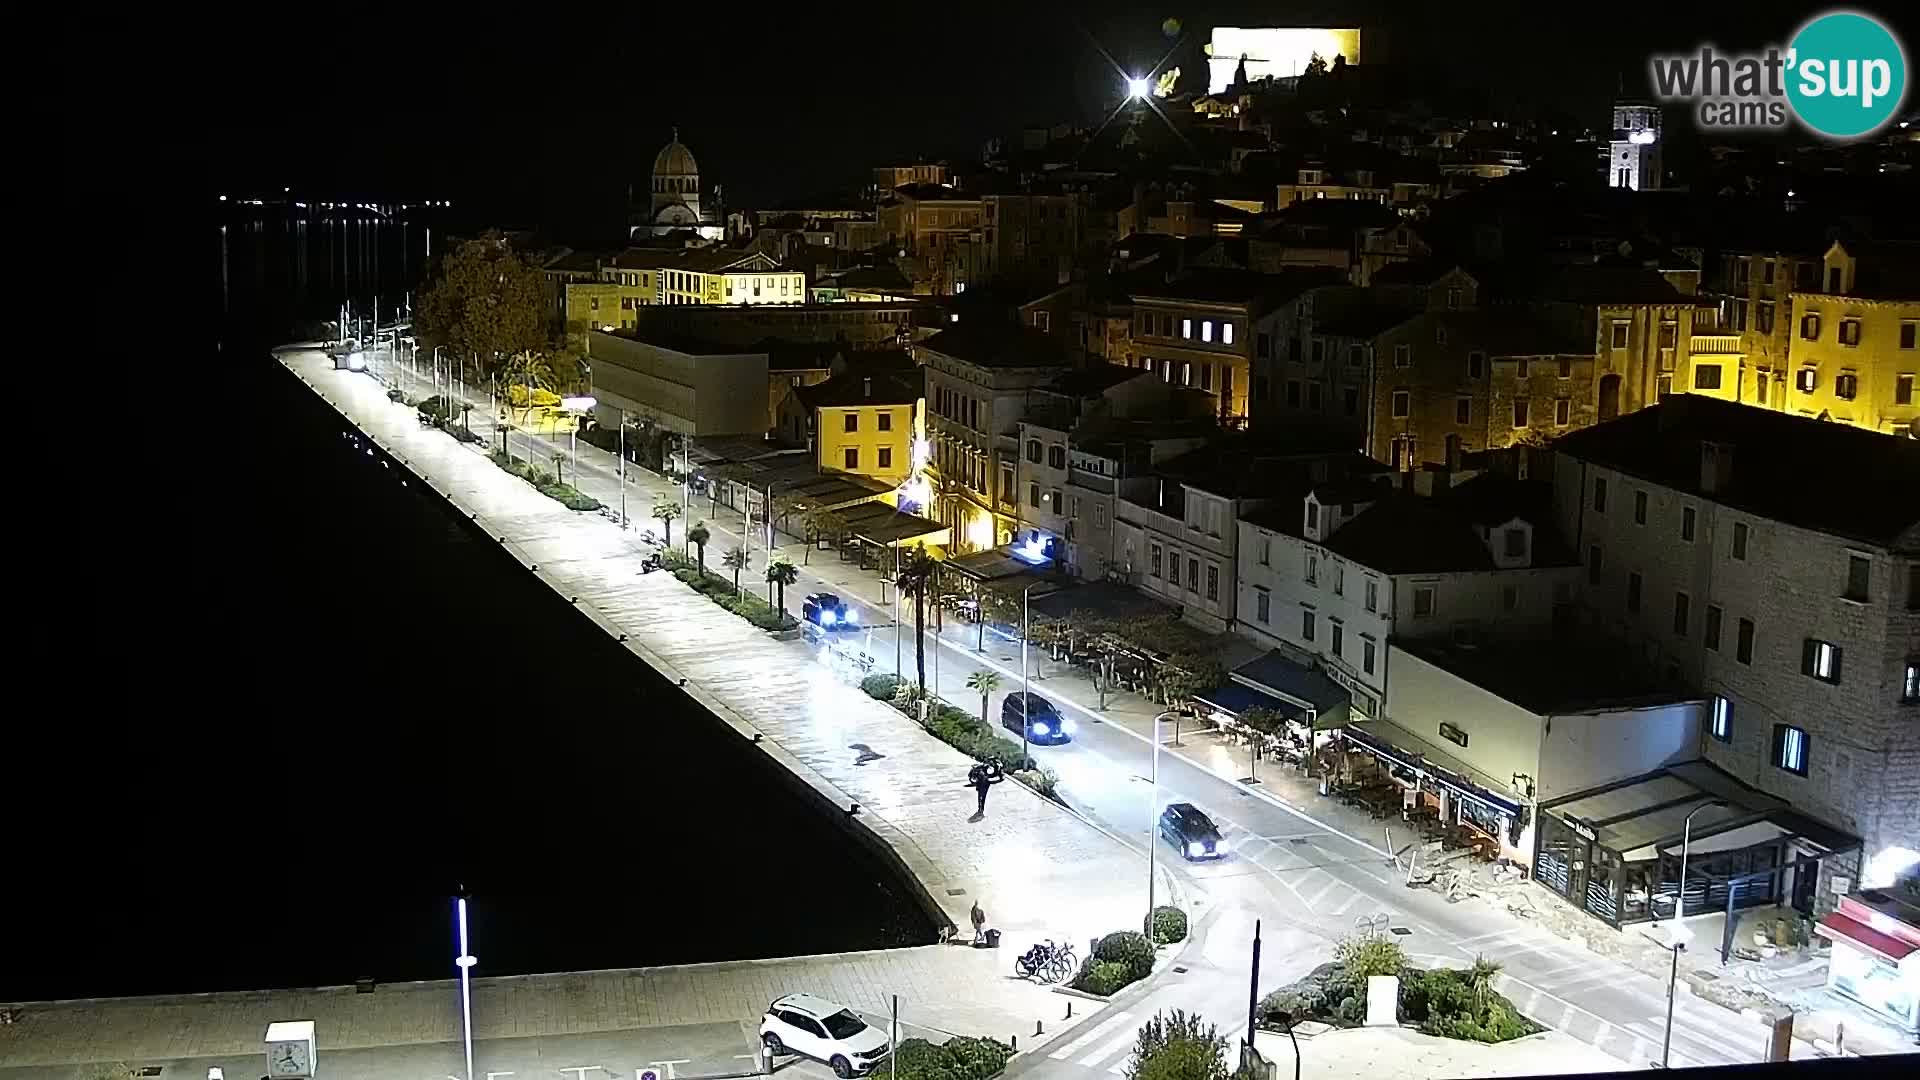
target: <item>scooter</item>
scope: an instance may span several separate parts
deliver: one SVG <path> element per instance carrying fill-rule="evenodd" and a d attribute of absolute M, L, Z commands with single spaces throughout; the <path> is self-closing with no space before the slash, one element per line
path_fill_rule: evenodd
<path fill-rule="evenodd" d="M 646 557 L 642 562 L 641 573 L 646 574 L 663 568 L 663 559 L 657 552 Z"/>

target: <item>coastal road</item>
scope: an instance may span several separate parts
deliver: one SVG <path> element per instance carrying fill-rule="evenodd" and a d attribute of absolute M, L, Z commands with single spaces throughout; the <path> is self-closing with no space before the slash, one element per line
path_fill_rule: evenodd
<path fill-rule="evenodd" d="M 1164 731 L 1156 802 L 1151 737 L 1139 717 L 1152 715 L 1136 698 L 1102 712 L 1085 679 L 1048 662 L 1034 687 L 1077 722 L 1072 744 L 1033 749 L 1035 759 L 1060 775 L 1063 801 L 1136 850 L 1138 865 L 1114 867 L 1117 875 L 1137 875 L 1144 912 L 1154 809 L 1174 801 L 1192 801 L 1220 824 L 1234 851 L 1220 862 L 1186 865 L 1162 842 L 1155 857 L 1177 865 L 1189 886 L 1196 919 L 1208 920 L 1207 963 L 1159 975 L 1152 990 L 1106 1038 L 1062 1058 L 1023 1059 L 1022 1069 L 1110 1071 L 1132 1032 L 1159 1007 L 1198 1008 L 1225 1031 L 1243 1028 L 1252 922 L 1260 918 L 1267 936 L 1261 993 L 1329 959 L 1334 942 L 1365 924 L 1392 936 L 1422 964 L 1464 966 L 1481 953 L 1505 965 L 1498 987 L 1529 1015 L 1638 1068 L 1660 1059 L 1666 1012 L 1665 984 L 1515 918 L 1476 904 L 1451 904 L 1435 891 L 1407 888 L 1387 852 L 1385 829 L 1346 821 L 1323 799 L 1281 797 L 1278 784 L 1246 785 L 1232 747 L 1188 729 L 1183 747 L 1170 747 L 1172 730 Z M 897 629 L 890 610 L 877 604 L 878 582 L 827 556 L 818 567 L 801 565 L 799 582 L 788 589 L 790 610 L 808 591 L 832 590 L 861 607 L 863 632 L 808 644 L 814 661 L 855 682 L 847 654 L 867 653 L 875 671 L 893 672 Z M 1675 1008 L 1672 1059 L 1677 1066 L 1761 1061 L 1768 1034 L 1758 1022 L 1683 994 Z M 927 678 L 950 703 L 976 707 L 980 697 L 964 685 L 970 672 L 987 668 L 1002 677 L 987 714 L 997 721 L 1002 696 L 1021 685 L 1017 645 L 989 636 L 985 652 L 974 651 L 972 634 L 953 630 L 928 638 Z M 739 513 L 696 500 L 673 534 L 679 540 L 689 520 L 704 518 L 713 534 L 709 554 L 745 544 L 756 556 L 743 581 L 760 579 L 766 556 L 760 538 L 746 542 Z M 679 485 L 630 465 L 626 483 L 638 557 L 661 524 L 643 517 L 659 494 L 680 498 Z M 612 455 L 580 442 L 575 486 L 612 505 L 618 502 L 618 463 Z M 513 434 L 519 454 L 538 444 L 543 460 L 568 449 L 566 437 Z M 910 613 L 899 653 L 903 672 L 914 670 Z M 800 547 L 790 542 L 777 553 L 799 562 Z M 490 419 L 474 429 L 490 436 Z"/>

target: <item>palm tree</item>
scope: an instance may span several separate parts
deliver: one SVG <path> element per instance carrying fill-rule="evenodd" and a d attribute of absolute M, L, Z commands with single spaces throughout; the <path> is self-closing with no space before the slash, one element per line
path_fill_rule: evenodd
<path fill-rule="evenodd" d="M 1492 992 L 1491 983 L 1501 970 L 1503 965 L 1497 961 L 1489 960 L 1482 954 L 1477 956 L 1468 973 L 1468 981 L 1473 997 L 1476 1016 L 1485 1016 L 1488 1000 Z"/>
<path fill-rule="evenodd" d="M 734 591 L 736 595 L 740 592 L 739 578 L 741 571 L 750 567 L 751 559 L 750 553 L 740 547 L 736 546 L 729 549 L 722 558 L 723 565 L 733 570 L 733 577 Z"/>
<path fill-rule="evenodd" d="M 896 584 L 901 593 L 913 595 L 916 633 L 915 651 L 917 680 L 920 693 L 923 697 L 926 691 L 924 622 L 926 601 L 934 582 L 938 564 L 931 558 L 923 547 L 915 547 L 912 554 L 903 560 Z"/>
<path fill-rule="evenodd" d="M 673 519 L 682 515 L 681 504 L 664 494 L 657 498 L 649 515 L 663 522 L 665 533 L 665 545 L 671 547 L 671 524 Z"/>
<path fill-rule="evenodd" d="M 981 719 L 984 726 L 988 724 L 988 708 L 989 696 L 999 688 L 1000 676 L 991 670 L 982 669 L 971 672 L 966 681 L 966 686 L 981 696 Z"/>
<path fill-rule="evenodd" d="M 785 558 L 777 558 L 766 568 L 766 580 L 777 589 L 776 607 L 784 614 L 784 587 L 797 583 L 798 569 Z"/>
<path fill-rule="evenodd" d="M 705 547 L 711 538 L 709 530 L 704 521 L 699 521 L 693 526 L 686 530 L 685 541 L 692 544 L 696 547 L 697 556 L 702 578 L 705 574 L 704 557 Z"/>

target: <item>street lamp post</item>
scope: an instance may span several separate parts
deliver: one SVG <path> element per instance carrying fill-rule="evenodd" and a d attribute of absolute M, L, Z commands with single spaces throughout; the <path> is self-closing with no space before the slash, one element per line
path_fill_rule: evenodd
<path fill-rule="evenodd" d="M 1714 799 L 1697 806 L 1686 815 L 1683 825 L 1683 840 L 1674 910 L 1674 919 L 1676 923 L 1684 920 L 1684 894 L 1690 843 L 1691 822 L 1694 815 L 1702 810 L 1714 807 L 1724 807 L 1728 804 L 1724 800 Z"/>
<path fill-rule="evenodd" d="M 456 898 L 459 953 L 455 961 L 460 973 L 461 991 L 462 1026 L 466 1071 L 465 1080 L 472 1080 L 474 1075 L 471 1020 L 470 970 L 478 961 L 471 953 L 468 940 L 467 897 L 463 894 Z"/>
<path fill-rule="evenodd" d="M 447 347 L 441 344 L 434 348 L 432 356 L 434 371 L 434 388 L 437 396 L 440 392 L 441 387 L 440 380 L 440 352 Z M 443 396 L 442 401 L 443 408 L 450 403 L 447 397 Z"/>
<path fill-rule="evenodd" d="M 1672 923 L 1669 929 L 1669 948 L 1672 955 L 1667 1001 L 1667 1007 L 1661 1064 L 1662 1069 L 1670 1067 L 1670 1057 L 1673 1013 L 1676 994 L 1678 965 L 1681 954 L 1684 950 L 1689 932 L 1678 923 Z"/>
<path fill-rule="evenodd" d="M 1030 589 L 1040 582 L 1035 582 L 1022 589 L 1022 627 L 1021 650 L 1022 692 L 1022 734 L 1023 768 L 1031 768 L 1029 741 L 1029 734 L 1031 705 L 1030 678 L 1028 664 L 1028 639 L 1030 635 Z"/>
<path fill-rule="evenodd" d="M 1157 784 L 1158 780 L 1158 764 L 1161 741 L 1160 726 L 1162 721 L 1173 713 L 1164 711 L 1155 716 L 1153 723 L 1153 742 L 1151 754 L 1150 785 L 1150 803 L 1147 840 L 1148 852 L 1148 901 L 1147 926 L 1150 931 L 1156 895 L 1156 881 L 1157 826 L 1159 813 Z"/>
<path fill-rule="evenodd" d="M 563 411 L 575 417 L 569 432 L 569 467 L 573 470 L 574 484 L 578 486 L 577 446 L 578 414 L 593 409 L 597 403 L 593 396 L 571 397 L 563 399 L 562 404 Z"/>

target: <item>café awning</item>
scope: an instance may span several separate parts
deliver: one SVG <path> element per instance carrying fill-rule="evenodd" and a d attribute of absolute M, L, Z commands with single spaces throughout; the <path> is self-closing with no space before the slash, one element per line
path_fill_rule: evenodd
<path fill-rule="evenodd" d="M 1232 683 L 1225 686 L 1215 687 L 1195 694 L 1193 700 L 1236 719 L 1254 708 L 1268 709 L 1296 722 L 1305 722 L 1305 712 L 1297 707 L 1253 688 L 1237 683 Z"/>
<path fill-rule="evenodd" d="M 1830 940 L 1845 942 L 1897 965 L 1919 949 L 1919 945 L 1880 931 L 1841 912 L 1833 912 L 1823 917 L 1814 927 L 1815 933 Z"/>

